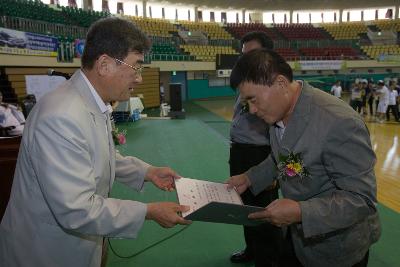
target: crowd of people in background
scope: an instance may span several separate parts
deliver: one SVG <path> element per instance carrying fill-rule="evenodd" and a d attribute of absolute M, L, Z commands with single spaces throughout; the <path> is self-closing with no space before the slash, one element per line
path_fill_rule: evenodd
<path fill-rule="evenodd" d="M 350 98 L 349 103 L 352 108 L 359 113 L 364 116 L 370 115 L 375 120 L 380 123 L 391 120 L 391 114 L 396 122 L 400 122 L 399 114 L 400 94 L 400 86 L 397 80 L 388 80 L 386 83 L 384 80 L 380 80 L 375 83 L 373 80 L 361 79 L 356 79 L 354 83 L 350 86 Z M 330 93 L 338 98 L 342 98 L 342 89 L 340 79 L 332 86 Z"/>

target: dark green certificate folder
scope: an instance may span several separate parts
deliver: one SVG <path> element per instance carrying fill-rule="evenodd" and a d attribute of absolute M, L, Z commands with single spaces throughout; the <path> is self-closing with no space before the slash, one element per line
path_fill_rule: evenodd
<path fill-rule="evenodd" d="M 209 203 L 186 216 L 185 219 L 196 221 L 201 221 L 218 223 L 235 224 L 241 225 L 252 226 L 262 223 L 261 221 L 249 220 L 248 217 L 249 214 L 257 211 L 261 211 L 265 208 L 251 206 L 228 203 L 214 202 L 209 202 Z"/>

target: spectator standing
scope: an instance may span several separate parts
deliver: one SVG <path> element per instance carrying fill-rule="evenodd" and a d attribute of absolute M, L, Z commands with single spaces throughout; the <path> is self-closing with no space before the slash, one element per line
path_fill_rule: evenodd
<path fill-rule="evenodd" d="M 397 101 L 399 96 L 397 90 L 395 90 L 396 83 L 394 82 L 396 81 L 390 81 L 389 84 L 389 101 L 388 108 L 386 114 L 387 121 L 390 121 L 390 112 L 392 112 L 394 116 L 396 121 L 399 121 L 399 117 L 398 110 Z"/>
<path fill-rule="evenodd" d="M 165 90 L 163 82 L 160 82 L 160 102 L 163 103 L 165 102 Z"/>
<path fill-rule="evenodd" d="M 383 123 L 385 119 L 386 113 L 389 103 L 389 90 L 385 85 L 384 81 L 383 80 L 379 80 L 377 84 L 378 88 L 377 87 L 376 93 L 379 97 L 379 101 L 377 109 L 377 119 L 379 123 Z"/>
<path fill-rule="evenodd" d="M 374 114 L 373 108 L 374 96 L 374 89 L 375 91 L 374 85 L 372 81 L 371 80 L 368 84 L 366 91 L 367 103 L 368 103 L 370 116 L 373 116 Z"/>
<path fill-rule="evenodd" d="M 361 80 L 361 84 L 362 102 L 361 106 L 362 112 L 362 113 L 364 116 L 367 115 L 367 99 L 368 85 L 368 81 L 367 79 L 363 79 Z"/>
<path fill-rule="evenodd" d="M 340 99 L 341 99 L 341 97 L 342 89 L 340 80 L 337 80 L 335 84 L 332 86 L 331 90 L 331 94 L 332 94 Z"/>
<path fill-rule="evenodd" d="M 351 90 L 351 97 L 350 104 L 353 109 L 359 113 L 361 113 L 362 103 L 362 85 L 360 82 L 356 82 Z"/>

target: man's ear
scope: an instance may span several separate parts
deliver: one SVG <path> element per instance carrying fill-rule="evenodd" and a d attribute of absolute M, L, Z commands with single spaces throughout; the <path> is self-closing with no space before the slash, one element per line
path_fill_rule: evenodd
<path fill-rule="evenodd" d="M 285 77 L 282 75 L 278 75 L 276 79 L 277 82 L 280 88 L 283 89 L 288 87 L 289 82 L 286 77 Z"/>
<path fill-rule="evenodd" d="M 108 56 L 104 54 L 103 53 L 96 61 L 96 69 L 99 75 L 101 76 L 105 76 L 107 75 L 113 70 L 114 66 L 111 61 L 113 60 Z"/>

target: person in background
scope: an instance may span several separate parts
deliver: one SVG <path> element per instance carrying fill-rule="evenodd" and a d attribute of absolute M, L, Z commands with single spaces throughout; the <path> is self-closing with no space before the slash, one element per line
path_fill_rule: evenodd
<path fill-rule="evenodd" d="M 25 96 L 25 97 L 22 101 L 22 108 L 25 118 L 27 118 L 29 114 L 33 107 L 36 103 L 37 102 L 36 99 L 35 95 L 31 94 L 29 94 Z"/>
<path fill-rule="evenodd" d="M 398 84 L 399 82 L 399 80 L 394 81 L 396 82 L 395 90 L 396 90 L 398 95 L 397 102 L 397 108 L 399 111 L 399 119 L 400 117 L 400 85 Z"/>
<path fill-rule="evenodd" d="M 356 111 L 359 113 L 361 113 L 362 105 L 362 100 L 363 92 L 362 87 L 363 87 L 360 81 L 357 81 L 353 86 L 351 90 L 350 103 L 351 107 Z"/>
<path fill-rule="evenodd" d="M 366 79 L 362 79 L 361 81 L 362 99 L 361 108 L 362 112 L 361 114 L 365 116 L 367 115 L 367 103 L 368 85 L 368 80 Z"/>
<path fill-rule="evenodd" d="M 231 88 L 239 88 L 242 100 L 248 102 L 250 113 L 255 114 L 269 124 L 271 153 L 266 160 L 242 174 L 230 177 L 227 182 L 229 188 L 234 188 L 240 193 L 250 189 L 255 195 L 278 179 L 283 197 L 269 204 L 264 210 L 248 215 L 249 219 L 268 222 L 286 229 L 282 260 L 278 266 L 297 267 L 303 266 L 312 267 L 328 266 L 332 267 L 367 266 L 370 246 L 378 240 L 381 233 L 376 194 L 376 179 L 374 171 L 376 156 L 372 148 L 369 133 L 362 117 L 344 102 L 331 95 L 311 86 L 305 81 L 293 79 L 292 69 L 282 56 L 271 50 L 256 50 L 248 53 L 239 59 L 232 71 Z M 263 241 L 269 243 L 269 239 Z"/>
<path fill-rule="evenodd" d="M 234 107 L 234 113 L 230 131 L 231 142 L 229 163 L 231 176 L 240 174 L 263 161 L 270 153 L 270 148 L 268 130 L 268 124 L 264 121 L 253 114 L 248 113 L 246 104 L 241 102 L 240 96 L 238 96 Z M 265 223 L 258 226 L 244 226 L 244 233 L 246 248 L 233 254 L 230 259 L 233 263 L 241 263 L 254 260 L 256 266 L 276 266 L 279 255 L 279 248 L 282 241 L 282 235 L 280 227 Z M 274 200 L 278 198 L 278 188 L 276 183 L 260 191 L 256 196 L 249 189 L 241 194 L 244 204 L 254 206 L 265 207 Z M 273 49 L 273 42 L 264 32 L 250 32 L 243 37 L 241 41 L 242 47 L 242 53 L 245 54 L 255 49 L 264 48 Z M 230 77 L 235 80 L 235 75 Z M 270 242 L 265 242 L 266 238 Z"/>
<path fill-rule="evenodd" d="M 396 80 L 396 84 L 395 89 L 397 91 L 400 97 L 400 87 L 399 80 Z"/>
<path fill-rule="evenodd" d="M 376 89 L 377 91 L 379 86 L 378 85 L 377 83 L 374 89 L 374 93 L 373 96 L 374 94 L 375 104 L 375 116 L 377 120 L 378 116 L 378 112 L 377 112 L 379 104 L 379 99 L 380 97 L 378 93 L 376 93 Z"/>
<path fill-rule="evenodd" d="M 375 90 L 374 85 L 372 81 L 369 81 L 368 86 L 366 90 L 367 102 L 368 103 L 370 116 L 373 116 L 374 114 L 373 108 L 374 98 L 374 94 Z"/>
<path fill-rule="evenodd" d="M 342 89 L 340 80 L 337 80 L 335 84 L 332 87 L 330 93 L 331 91 L 331 94 L 339 98 L 340 99 L 341 99 Z"/>
<path fill-rule="evenodd" d="M 165 102 L 165 90 L 163 82 L 160 82 L 160 100 L 161 104 Z"/>
<path fill-rule="evenodd" d="M 386 113 L 389 103 L 389 90 L 385 85 L 385 84 L 383 80 L 379 80 L 377 83 L 377 89 L 375 92 L 376 96 L 377 94 L 379 98 L 379 101 L 377 109 L 377 120 L 379 123 L 383 123 L 385 120 Z"/>
<path fill-rule="evenodd" d="M 388 108 L 386 114 L 387 121 L 390 121 L 390 113 L 391 111 L 395 118 L 395 121 L 399 122 L 399 118 L 397 101 L 399 97 L 397 90 L 395 90 L 396 84 L 396 82 L 391 80 L 390 82 L 389 80 L 389 97 Z"/>
<path fill-rule="evenodd" d="M 100 267 L 102 256 L 106 251 L 106 238 L 136 238 L 145 220 L 153 220 L 163 227 L 172 227 L 177 224 L 189 224 L 177 213 L 188 210 L 188 207 L 171 202 L 142 203 L 137 201 L 119 199 L 110 197 L 110 192 L 115 179 L 136 190 L 141 190 L 146 180 L 163 190 L 173 190 L 174 178 L 180 178 L 172 169 L 165 167 L 155 167 L 133 156 L 123 156 L 115 149 L 111 131 L 110 110 L 110 102 L 128 100 L 134 88 L 142 82 L 141 74 L 145 51 L 149 50 L 149 41 L 145 34 L 130 21 L 114 17 L 99 20 L 92 24 L 87 34 L 81 69 L 76 71 L 72 77 L 57 89 L 45 95 L 34 107 L 29 115 L 23 135 L 9 202 L 0 226 L 0 266 L 81 267 Z"/>
<path fill-rule="evenodd" d="M 1 92 L 0 93 L 0 121 L 1 135 L 8 136 L 18 136 L 22 135 L 24 128 L 25 120 L 24 116 L 19 108 L 16 106 L 6 103 L 3 102 L 3 96 Z"/>

